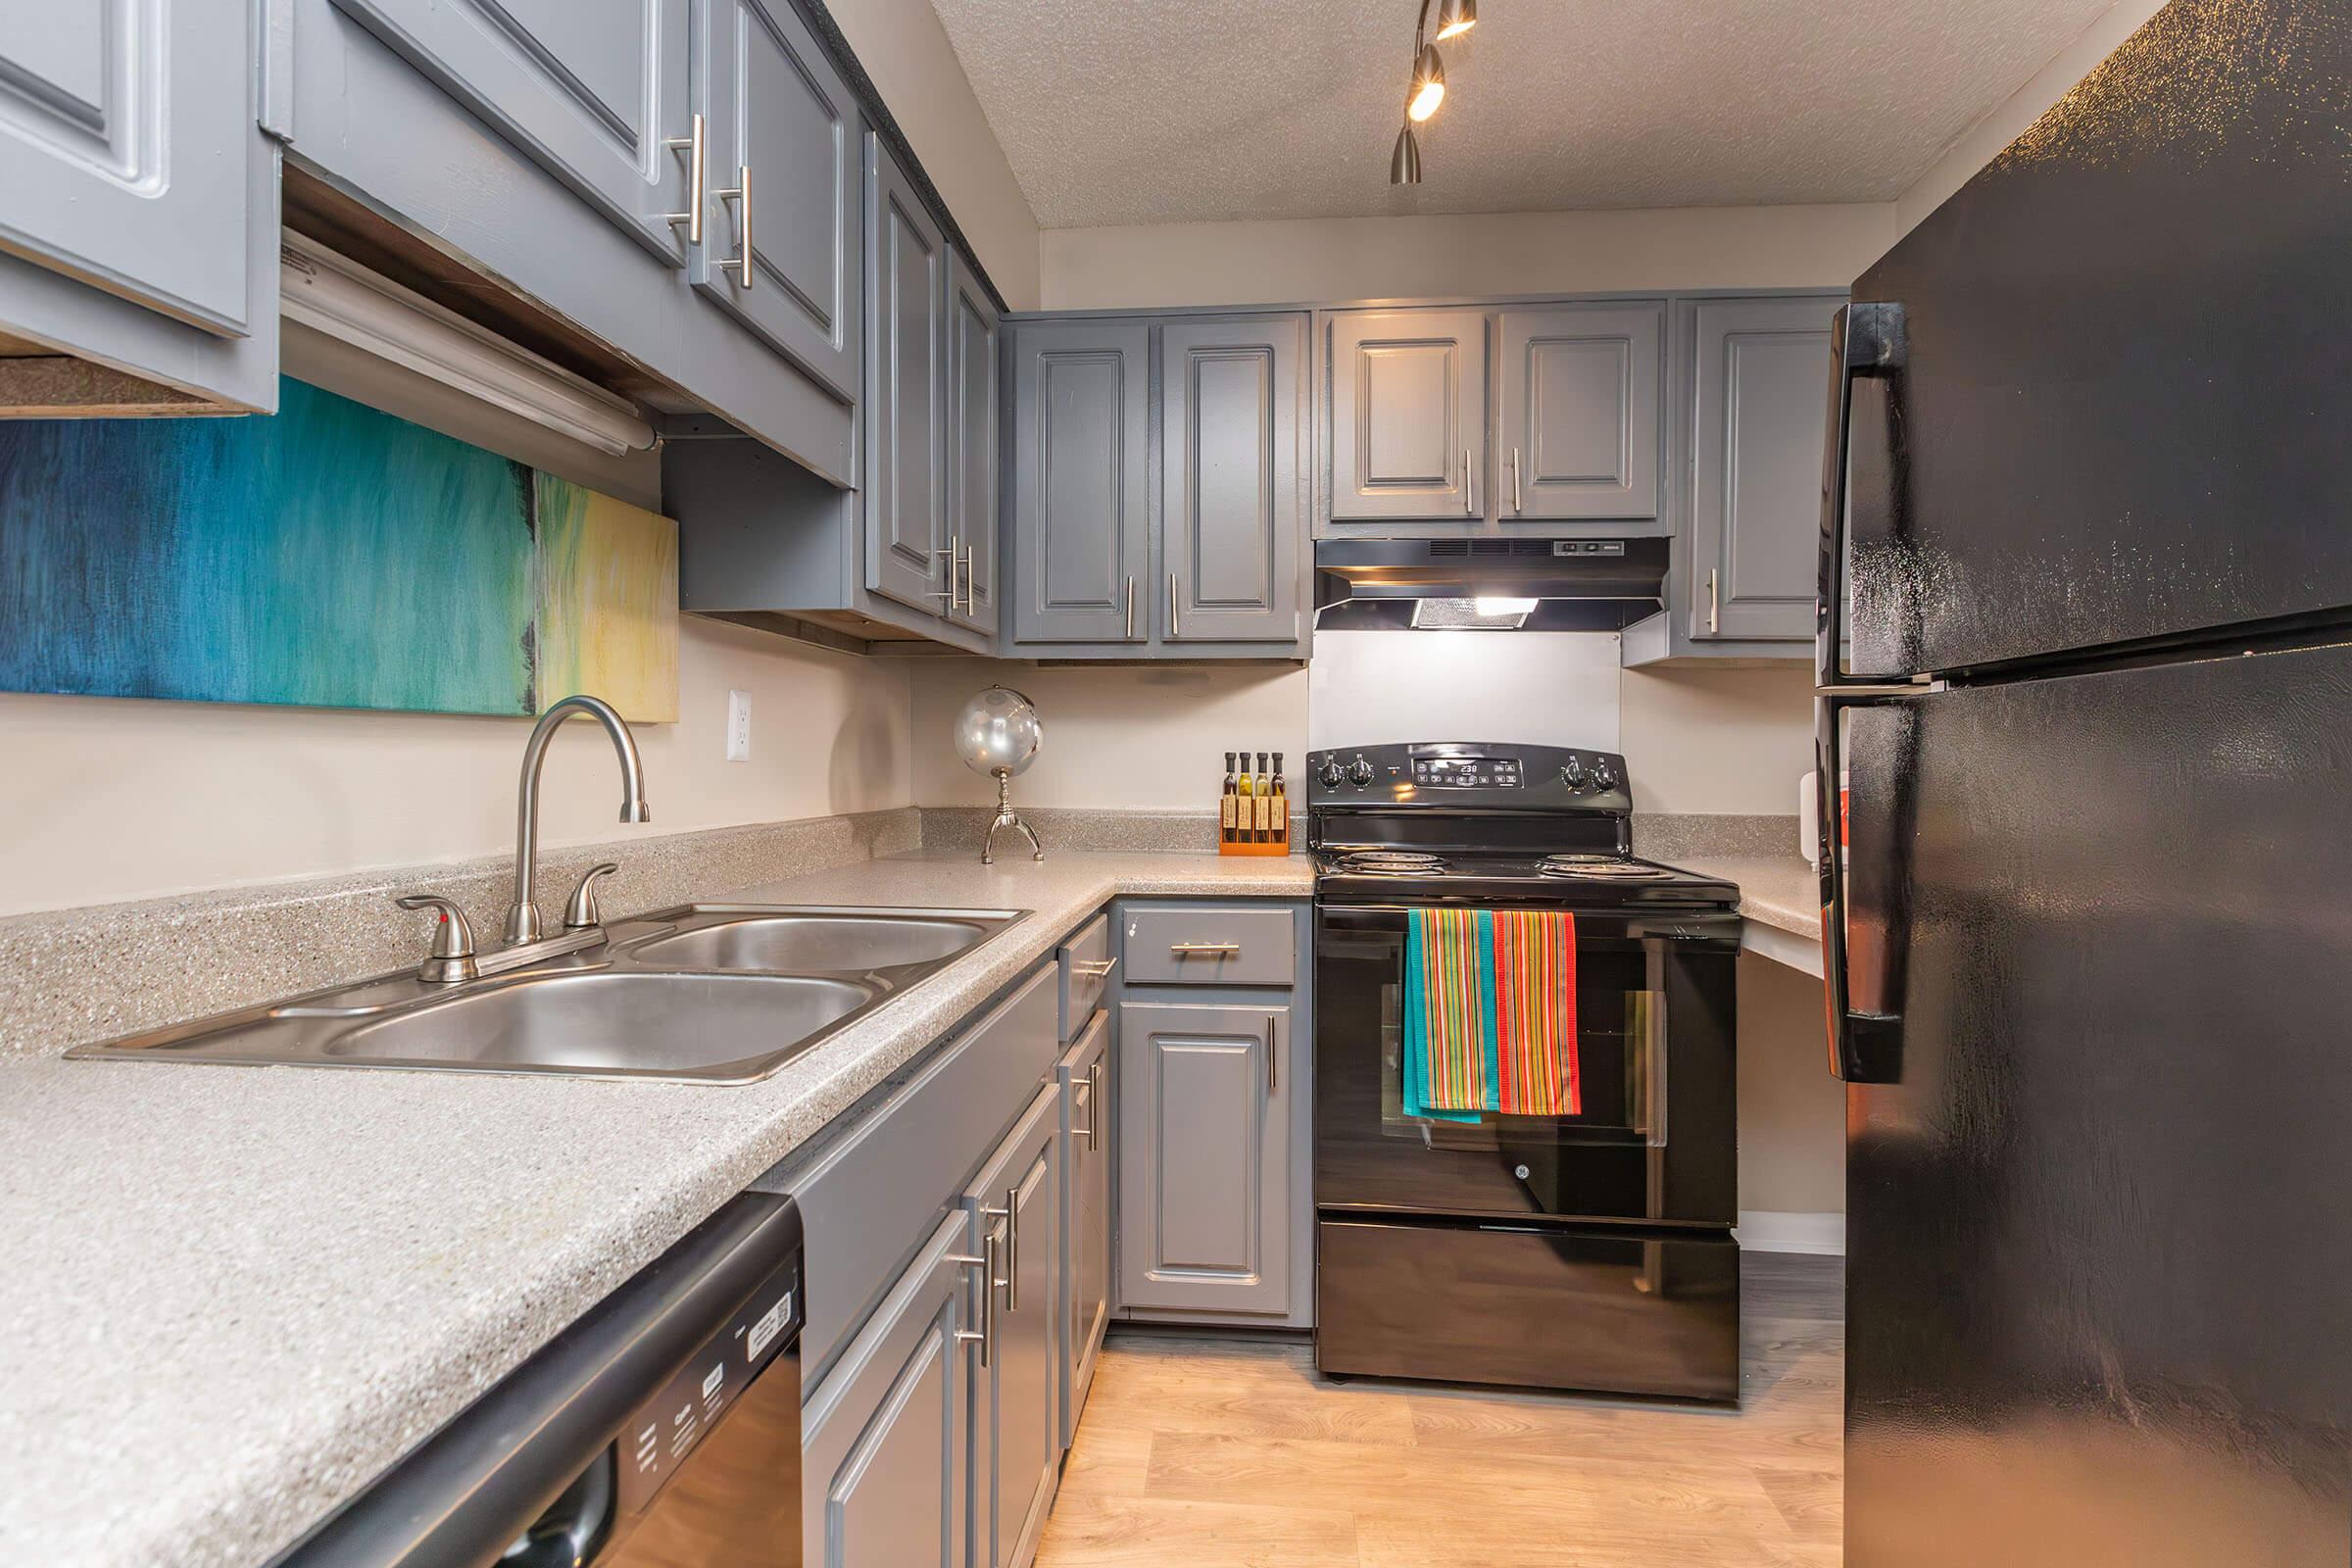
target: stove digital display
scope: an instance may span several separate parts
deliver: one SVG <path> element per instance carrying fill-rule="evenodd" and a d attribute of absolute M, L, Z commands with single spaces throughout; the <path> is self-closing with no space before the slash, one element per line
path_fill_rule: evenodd
<path fill-rule="evenodd" d="M 1456 787 L 1517 788 L 1523 785 L 1521 761 L 1515 758 L 1454 757 L 1413 759 L 1413 778 L 1416 786 L 1438 788 Z"/>

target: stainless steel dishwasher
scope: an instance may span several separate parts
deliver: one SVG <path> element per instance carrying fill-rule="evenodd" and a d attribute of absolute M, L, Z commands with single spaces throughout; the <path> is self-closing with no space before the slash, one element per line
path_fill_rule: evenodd
<path fill-rule="evenodd" d="M 789 1198 L 753 1193 L 739 1197 L 582 1317 L 272 1562 L 272 1568 L 801 1568 L 799 1339 L 804 1319 L 802 1221 Z"/>

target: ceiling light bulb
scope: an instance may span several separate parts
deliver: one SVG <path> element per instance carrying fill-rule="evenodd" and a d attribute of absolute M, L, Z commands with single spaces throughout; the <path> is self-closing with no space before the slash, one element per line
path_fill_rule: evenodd
<path fill-rule="evenodd" d="M 1418 185 L 1422 179 L 1421 156 L 1411 125 L 1401 127 L 1392 155 L 1391 181 L 1392 185 Z"/>
<path fill-rule="evenodd" d="M 1427 122 L 1437 111 L 1445 98 L 1446 82 L 1444 68 L 1435 46 L 1431 45 L 1424 48 L 1416 69 L 1414 89 L 1407 108 L 1408 117 L 1415 122 Z"/>
<path fill-rule="evenodd" d="M 1478 18 L 1476 0 L 1443 0 L 1439 13 L 1436 39 L 1451 38 L 1467 32 L 1476 24 Z"/>

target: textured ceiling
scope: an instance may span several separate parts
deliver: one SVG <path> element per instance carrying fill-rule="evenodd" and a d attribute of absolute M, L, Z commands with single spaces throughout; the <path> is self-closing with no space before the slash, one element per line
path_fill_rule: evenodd
<path fill-rule="evenodd" d="M 1475 32 L 1443 46 L 1450 91 L 1440 115 L 1421 129 L 1426 180 L 1418 189 L 1392 190 L 1386 172 L 1409 68 L 1415 0 L 933 0 L 1034 213 L 1046 227 L 1255 218 L 1890 200 L 1926 170 L 1954 136 L 2013 91 L 2111 4 L 2111 0 L 1485 0 Z"/>

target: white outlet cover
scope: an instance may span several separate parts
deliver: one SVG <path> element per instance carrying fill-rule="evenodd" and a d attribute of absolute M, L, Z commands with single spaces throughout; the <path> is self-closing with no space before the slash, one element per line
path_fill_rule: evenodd
<path fill-rule="evenodd" d="M 746 691 L 730 689 L 728 695 L 725 757 L 729 761 L 749 761 L 751 754 L 751 697 Z"/>

